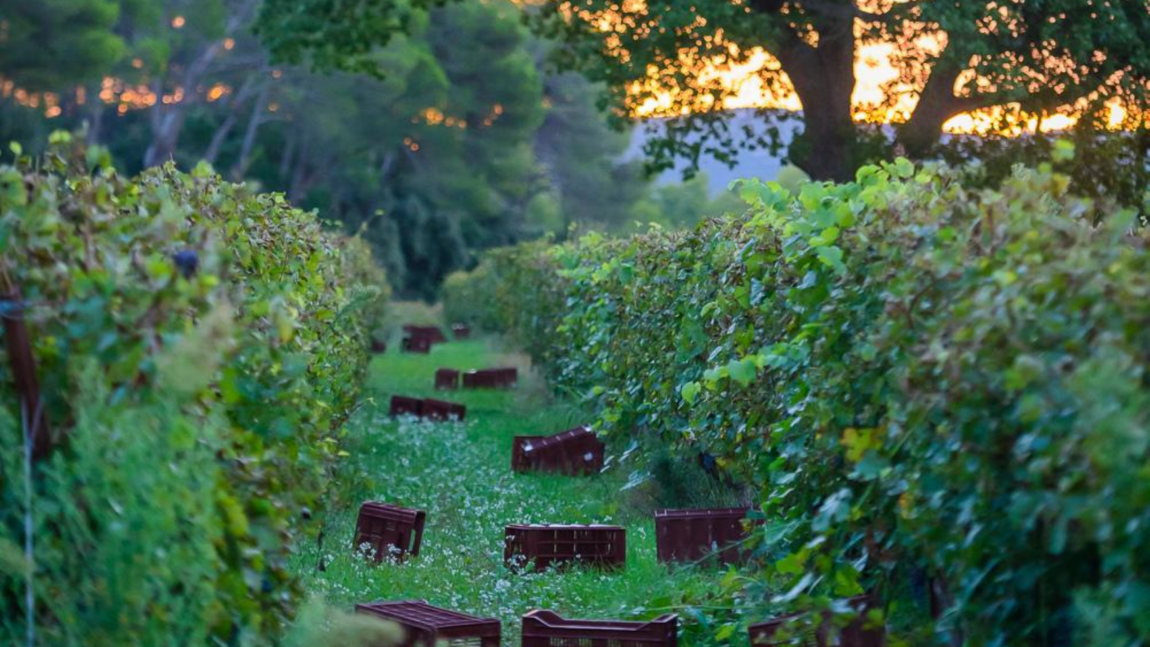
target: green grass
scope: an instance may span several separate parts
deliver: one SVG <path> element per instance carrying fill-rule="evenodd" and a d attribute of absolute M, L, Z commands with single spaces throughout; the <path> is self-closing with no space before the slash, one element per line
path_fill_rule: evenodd
<path fill-rule="evenodd" d="M 505 646 L 519 644 L 519 617 L 531 609 L 548 608 L 572 618 L 649 618 L 666 611 L 687 596 L 697 599 L 715 588 L 722 574 L 708 568 L 672 569 L 656 562 L 654 528 L 649 515 L 630 505 L 620 490 L 628 476 L 617 471 L 590 477 L 513 474 L 510 468 L 511 440 L 515 434 L 549 434 L 586 422 L 580 409 L 551 398 L 541 383 L 526 370 L 526 357 L 497 353 L 490 342 L 480 340 L 437 345 L 429 356 L 399 354 L 393 350 L 375 359 L 365 391 L 370 399 L 349 424 L 344 474 L 363 473 L 371 485 L 342 487 L 342 506 L 328 511 L 325 522 L 324 571 L 318 571 L 319 548 L 303 547 L 293 566 L 307 590 L 323 596 L 329 604 L 348 609 L 354 602 L 418 598 L 436 605 L 502 620 Z M 516 523 L 616 523 L 627 527 L 628 551 L 626 569 L 614 572 L 580 568 L 534 574 L 512 573 L 502 564 L 504 525 Z M 444 397 L 467 404 L 467 421 L 462 424 L 389 420 L 386 405 L 391 394 L 432 395 L 433 373 L 439 366 L 465 369 L 508 364 L 521 366 L 521 386 L 511 391 L 456 392 Z M 357 504 L 367 498 L 427 510 L 428 518 L 419 557 L 401 564 L 386 563 L 375 566 L 351 550 Z"/>

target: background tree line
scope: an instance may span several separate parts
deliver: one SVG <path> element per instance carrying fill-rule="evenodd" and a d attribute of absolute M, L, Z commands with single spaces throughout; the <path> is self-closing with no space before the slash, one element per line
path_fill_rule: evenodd
<path fill-rule="evenodd" d="M 185 169 L 205 160 L 233 180 L 250 180 L 365 236 L 385 264 L 394 287 L 404 295 L 431 298 L 448 272 L 471 266 L 475 251 L 551 234 L 563 237 L 572 225 L 609 230 L 628 228 L 637 220 L 679 227 L 724 210 L 730 199 L 711 200 L 701 180 L 657 188 L 646 178 L 640 161 L 623 161 L 629 133 L 612 128 L 596 102 L 602 91 L 577 73 L 555 71 L 546 65 L 552 45 L 532 35 L 512 2 L 455 3 L 440 7 L 404 2 L 391 3 L 386 22 L 403 26 L 385 45 L 365 47 L 359 65 L 326 65 L 320 52 L 294 65 L 273 61 L 274 36 L 253 29 L 260 14 L 274 8 L 286 17 L 306 15 L 259 0 L 17 0 L 0 9 L 0 139 L 21 141 L 32 151 L 53 129 L 85 127 L 90 143 L 108 146 L 121 169 L 132 172 L 173 159 Z M 388 28 L 366 19 L 356 28 L 383 34 Z M 305 21 L 292 26 L 322 36 L 323 29 Z"/>
<path fill-rule="evenodd" d="M 523 0 L 532 30 L 554 42 L 553 59 L 562 69 L 576 70 L 605 87 L 602 101 L 623 116 L 652 101 L 669 117 L 644 146 L 648 169 L 664 170 L 684 161 L 695 169 L 705 157 L 732 164 L 746 150 L 767 149 L 819 180 L 849 181 L 860 166 L 905 155 L 915 159 L 977 160 L 985 164 L 987 187 L 1005 179 L 1013 165 L 1050 159 L 1057 138 L 1073 137 L 1078 156 L 1070 175 L 1079 193 L 1141 207 L 1150 177 L 1147 92 L 1150 87 L 1150 13 L 1144 0 L 840 0 Z M 257 21 L 274 56 L 323 68 L 372 69 L 370 52 L 407 30 L 406 11 L 412 6 L 449 4 L 454 0 L 347 0 L 334 15 L 326 0 L 265 0 Z M 728 102 L 741 88 L 718 71 L 747 67 L 762 53 L 769 55 L 752 79 L 779 105 L 762 107 L 754 127 L 729 119 Z M 860 61 L 869 65 L 866 45 L 881 44 L 894 75 L 881 81 L 878 99 L 858 97 Z M 980 109 L 988 119 L 989 136 L 951 137 L 943 129 L 948 120 Z M 1057 116 L 1074 118 L 1070 131 L 1014 137 L 1018 124 Z"/>

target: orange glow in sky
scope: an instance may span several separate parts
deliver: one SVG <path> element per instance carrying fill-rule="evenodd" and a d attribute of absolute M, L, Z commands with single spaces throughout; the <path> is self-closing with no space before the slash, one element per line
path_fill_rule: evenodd
<path fill-rule="evenodd" d="M 903 122 L 913 111 L 918 99 L 914 89 L 901 84 L 892 87 L 898 96 L 892 108 L 886 105 L 888 85 L 900 77 L 893 63 L 899 45 L 889 42 L 870 42 L 860 44 L 855 62 L 856 84 L 853 95 L 856 120 L 874 122 Z M 769 108 L 799 111 L 802 105 L 787 80 L 783 81 L 787 91 L 778 94 L 766 86 L 760 73 L 764 69 L 778 69 L 779 64 L 773 56 L 761 48 L 755 48 L 741 63 L 706 62 L 697 76 L 702 86 L 718 80 L 726 92 L 720 109 Z M 944 131 L 954 134 L 984 134 L 992 131 L 1015 135 L 1027 133 L 1066 130 L 1076 122 L 1072 106 L 1043 118 L 1036 115 L 1020 115 L 1016 106 L 1002 106 L 959 115 L 944 123 Z M 679 106 L 674 92 L 660 89 L 655 75 L 632 85 L 632 97 L 642 91 L 646 98 L 631 107 L 632 113 L 641 118 L 674 116 L 691 110 L 714 109 L 710 95 L 705 95 L 699 105 Z M 1119 102 L 1108 102 L 1110 126 L 1118 128 L 1127 114 Z"/>
<path fill-rule="evenodd" d="M 629 113 L 641 118 L 666 117 L 694 112 L 746 108 L 767 108 L 799 111 L 803 106 L 775 57 L 760 47 L 742 53 L 734 44 L 727 44 L 729 55 L 703 59 L 688 50 L 680 53 L 678 64 L 685 70 L 698 70 L 691 85 L 707 90 L 690 94 L 679 92 L 679 80 L 652 66 L 646 78 L 633 82 L 629 88 Z M 856 86 L 853 93 L 854 117 L 859 122 L 894 123 L 905 121 L 913 112 L 918 100 L 918 87 L 900 79 L 901 47 L 933 57 L 942 49 L 947 37 L 944 32 L 926 32 L 911 43 L 863 40 L 862 25 L 858 24 L 855 29 L 859 39 L 855 61 Z M 1022 114 L 1017 105 L 998 106 L 956 116 L 944 124 L 944 131 L 955 134 L 982 134 L 993 132 L 1012 135 L 1063 130 L 1074 125 L 1076 110 L 1086 106 L 1083 101 L 1079 106 L 1068 106 L 1045 116 Z M 577 2 L 570 5 L 569 13 L 590 21 L 602 32 L 616 32 L 621 20 L 638 36 L 658 24 L 647 20 L 646 0 L 623 0 L 620 5 L 599 15 L 579 10 Z M 1116 128 L 1123 124 L 1126 112 L 1122 105 L 1113 101 L 1108 104 L 1110 126 Z M 610 33 L 606 44 L 617 56 L 629 57 L 619 37 Z M 863 0 L 860 5 L 869 11 L 883 12 L 883 5 L 906 0 Z M 956 89 L 969 84 L 977 87 L 985 82 L 969 74 L 958 78 Z M 709 43 L 723 45 L 723 36 L 720 30 L 712 35 L 701 36 Z M 715 96 L 721 96 L 721 105 L 716 105 Z"/>

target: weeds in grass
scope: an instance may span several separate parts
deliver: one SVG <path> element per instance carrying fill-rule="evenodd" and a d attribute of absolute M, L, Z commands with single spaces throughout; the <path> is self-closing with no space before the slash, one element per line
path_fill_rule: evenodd
<path fill-rule="evenodd" d="M 436 346 L 428 357 L 388 353 L 374 363 L 368 389 L 378 404 L 367 405 L 350 424 L 344 448 L 350 454 L 342 468 L 348 483 L 364 483 L 355 491 L 341 493 L 341 504 L 326 514 L 323 546 L 308 546 L 297 555 L 294 567 L 307 589 L 343 609 L 363 601 L 416 598 L 476 615 L 498 617 L 504 624 L 504 645 L 518 645 L 520 617 L 529 610 L 546 607 L 571 617 L 649 618 L 711 594 L 723 574 L 712 569 L 674 569 L 657 562 L 653 522 L 645 512 L 620 504 L 627 474 L 613 472 L 585 478 L 538 474 L 516 475 L 509 469 L 512 436 L 559 432 L 588 420 L 576 405 L 555 401 L 523 370 L 521 388 L 510 391 L 458 391 L 449 396 L 468 405 L 469 419 L 466 423 L 434 423 L 412 419 L 389 420 L 383 405 L 391 394 L 433 395 L 433 375 L 436 367 L 477 368 L 515 359 L 491 354 L 481 340 Z M 516 573 L 503 564 L 504 527 L 511 523 L 615 523 L 628 527 L 627 568 L 616 573 L 575 566 L 562 572 Z M 427 511 L 428 515 L 420 555 L 401 564 L 385 562 L 377 566 L 352 548 L 358 503 L 374 499 Z"/>

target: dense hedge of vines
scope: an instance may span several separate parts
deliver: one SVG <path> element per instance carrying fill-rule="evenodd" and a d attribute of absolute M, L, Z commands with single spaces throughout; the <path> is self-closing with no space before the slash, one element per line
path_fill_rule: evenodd
<path fill-rule="evenodd" d="M 1135 214 L 1067 195 L 1067 179 L 1045 168 L 1018 171 L 994 190 L 965 188 L 958 171 L 900 162 L 861 169 L 855 182 L 838 185 L 809 183 L 795 195 L 772 183 L 744 182 L 740 190 L 749 207 L 742 217 L 710 221 L 689 232 L 655 232 L 616 241 L 593 235 L 563 246 L 532 245 L 493 252 L 475 273 L 450 280 L 446 307 L 517 335 L 557 385 L 588 393 L 600 406 L 603 432 L 665 442 L 685 453 L 713 455 L 721 471 L 758 487 L 766 523 L 756 535 L 761 575 L 740 593 L 759 613 L 826 607 L 832 599 L 872 590 L 895 623 L 929 582 L 944 613 L 904 624 L 900 637 L 921 644 L 1016 645 L 1135 645 L 1150 642 L 1150 237 Z"/>
<path fill-rule="evenodd" d="M 40 644 L 258 644 L 275 638 L 292 612 L 297 591 L 284 565 L 293 542 L 303 539 L 339 448 L 340 424 L 353 406 L 368 357 L 368 336 L 386 297 L 384 278 L 363 242 L 324 230 L 314 214 L 292 208 L 283 197 L 224 182 L 205 167 L 187 175 L 168 165 L 129 179 L 116 173 L 102 148 L 85 148 L 60 132 L 44 159 L 31 159 L 14 147 L 16 163 L 0 167 L 0 292 L 22 294 L 21 314 L 32 339 L 47 416 L 58 447 L 27 474 L 21 459 L 22 419 L 7 359 L 0 353 L 0 534 L 0 642 L 23 644 L 27 630 L 25 592 L 34 586 L 33 618 Z M 34 561 L 24 555 L 26 520 L 33 525 Z"/>

